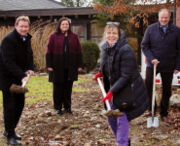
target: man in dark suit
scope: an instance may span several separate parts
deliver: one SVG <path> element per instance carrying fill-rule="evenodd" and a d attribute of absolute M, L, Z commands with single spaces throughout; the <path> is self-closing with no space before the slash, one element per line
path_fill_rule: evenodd
<path fill-rule="evenodd" d="M 157 73 L 160 73 L 162 80 L 162 95 L 161 106 L 160 104 L 161 109 L 160 113 L 162 121 L 169 122 L 171 121 L 168 118 L 168 111 L 169 99 L 171 95 L 171 86 L 173 75 L 173 73 L 178 73 L 180 70 L 180 29 L 176 26 L 170 23 L 170 13 L 167 9 L 163 9 L 159 11 L 159 22 L 152 24 L 147 28 L 142 41 L 141 46 L 143 52 L 147 58 L 146 79 L 145 81 L 148 91 L 149 96 L 152 100 L 152 89 L 153 69 L 153 65 L 157 65 Z M 151 108 L 151 104 L 150 102 L 150 106 Z"/>
<path fill-rule="evenodd" d="M 2 90 L 3 98 L 3 103 L 4 121 L 5 129 L 4 134 L 7 138 L 7 144 L 14 145 L 18 145 L 22 144 L 16 140 L 21 140 L 21 137 L 16 134 L 15 129 L 17 125 L 23 110 L 24 105 L 25 97 L 23 93 L 14 93 L 10 92 L 9 88 L 13 83 L 19 85 L 28 80 L 27 74 L 32 75 L 34 74 L 33 69 L 33 54 L 31 46 L 31 35 L 28 33 L 29 29 L 30 22 L 28 17 L 26 16 L 21 16 L 16 19 L 15 26 L 14 30 L 6 35 L 3 39 L 1 43 L 0 50 L 0 89 Z"/>

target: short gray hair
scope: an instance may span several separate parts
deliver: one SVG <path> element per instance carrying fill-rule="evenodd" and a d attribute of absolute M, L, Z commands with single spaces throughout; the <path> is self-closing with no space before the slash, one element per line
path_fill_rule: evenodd
<path fill-rule="evenodd" d="M 171 12 L 166 8 L 161 9 L 158 13 L 158 18 L 160 15 L 160 13 L 164 12 L 168 12 L 169 16 L 170 19 L 171 15 Z"/>
<path fill-rule="evenodd" d="M 20 16 L 16 18 L 15 25 L 18 25 L 19 21 L 23 20 L 21 21 L 27 21 L 30 25 L 30 20 L 28 16 Z"/>

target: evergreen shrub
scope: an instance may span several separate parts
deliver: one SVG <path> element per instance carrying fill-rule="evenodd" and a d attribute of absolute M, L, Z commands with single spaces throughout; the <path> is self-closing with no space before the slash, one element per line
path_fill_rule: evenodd
<path fill-rule="evenodd" d="M 87 72 L 88 72 L 95 68 L 97 64 L 98 59 L 100 55 L 100 50 L 98 46 L 95 42 L 89 41 L 83 41 L 81 42 L 82 48 L 83 60 L 84 66 Z"/>

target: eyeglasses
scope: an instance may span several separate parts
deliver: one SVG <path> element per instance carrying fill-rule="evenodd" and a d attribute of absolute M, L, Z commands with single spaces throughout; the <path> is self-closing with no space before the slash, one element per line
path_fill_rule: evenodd
<path fill-rule="evenodd" d="M 109 21 L 105 24 L 108 25 L 109 25 L 113 24 L 119 26 L 121 24 L 119 22 L 115 22 Z"/>

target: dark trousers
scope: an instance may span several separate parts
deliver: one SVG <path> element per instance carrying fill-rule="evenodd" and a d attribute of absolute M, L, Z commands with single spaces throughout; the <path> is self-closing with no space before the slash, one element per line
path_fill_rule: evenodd
<path fill-rule="evenodd" d="M 58 83 L 53 83 L 53 94 L 54 108 L 58 110 L 61 110 L 63 105 L 65 109 L 71 109 L 71 97 L 72 91 L 73 81 L 64 81 L 66 82 Z"/>
<path fill-rule="evenodd" d="M 162 81 L 162 97 L 160 106 L 161 110 L 160 115 L 162 116 L 166 116 L 168 115 L 168 111 L 169 101 L 171 94 L 171 87 L 173 75 L 173 72 L 161 72 L 157 71 L 156 75 L 158 73 L 160 73 Z M 146 70 L 146 76 L 145 83 L 147 88 L 148 94 L 150 98 L 150 104 L 149 102 L 150 109 L 151 111 L 152 97 L 152 93 L 153 77 L 153 69 L 149 67 L 147 67 Z M 156 110 L 156 105 L 155 108 Z"/>
<path fill-rule="evenodd" d="M 8 135 L 8 137 L 10 137 L 15 134 L 15 129 L 18 123 L 24 107 L 25 97 L 24 99 L 24 94 L 18 94 L 12 93 L 8 90 L 4 90 L 2 91 L 3 95 L 3 107 L 4 119 L 5 131 L 7 131 Z"/>

